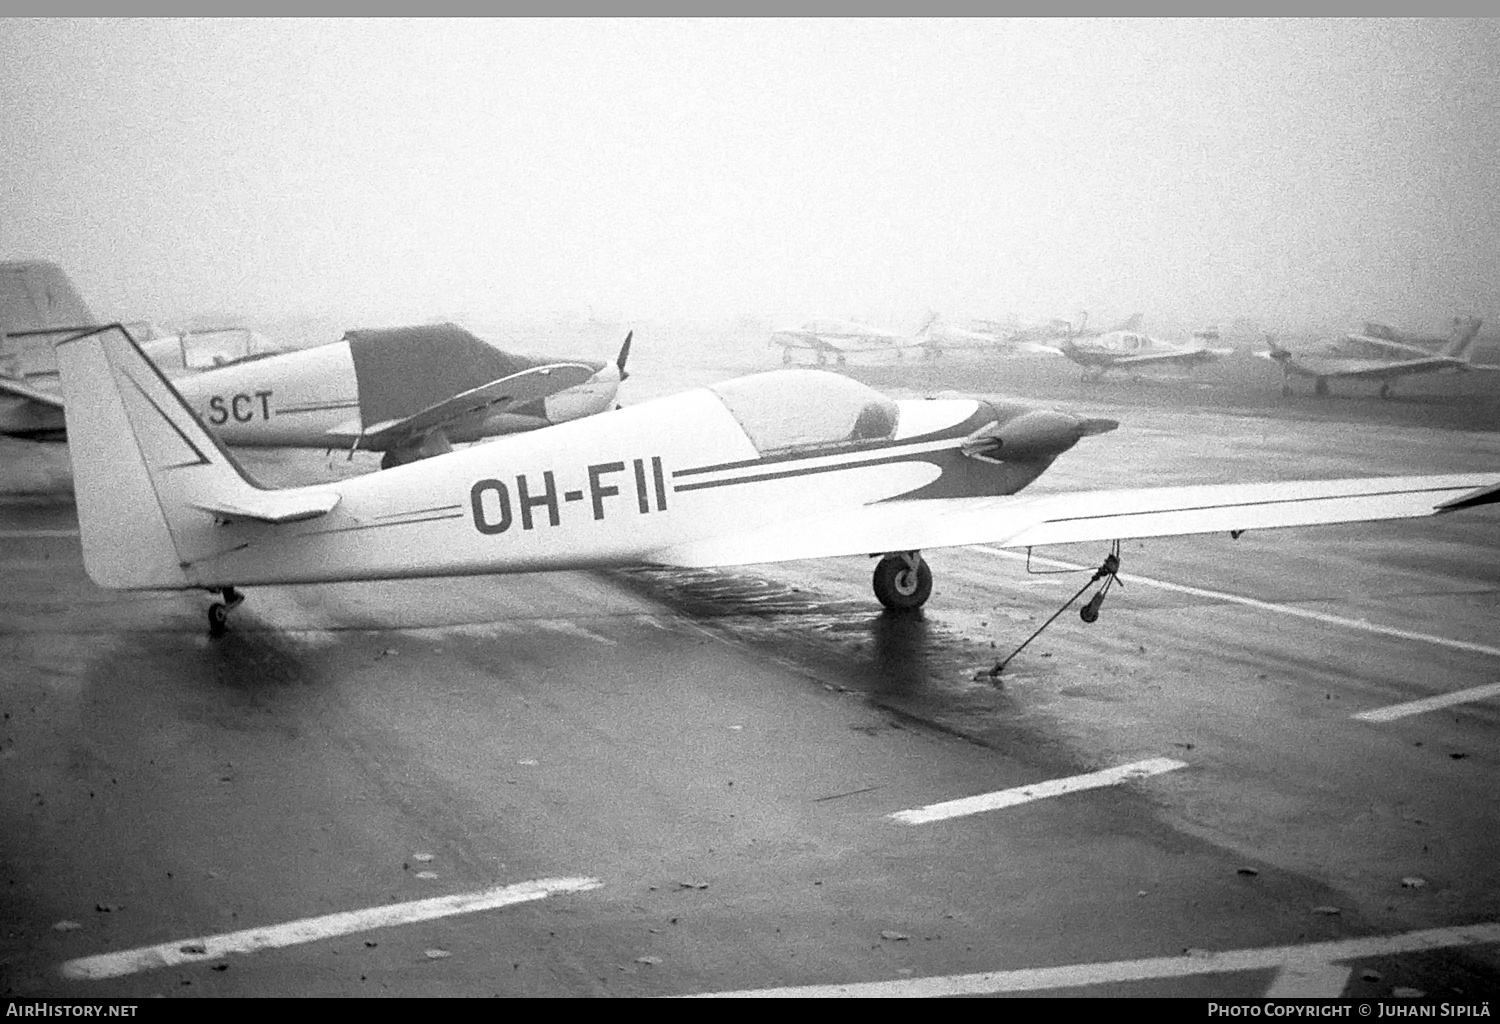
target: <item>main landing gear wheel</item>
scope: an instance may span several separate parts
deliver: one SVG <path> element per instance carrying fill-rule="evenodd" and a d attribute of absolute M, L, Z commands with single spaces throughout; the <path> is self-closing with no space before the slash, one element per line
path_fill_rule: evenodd
<path fill-rule="evenodd" d="M 930 596 L 932 585 L 932 576 L 930 568 L 920 554 L 914 552 L 907 554 L 888 555 L 882 558 L 875 568 L 873 576 L 873 587 L 876 596 L 885 607 L 894 611 L 912 611 L 920 608 Z"/>
<path fill-rule="evenodd" d="M 1326 396 L 1329 392 L 1328 382 L 1322 378 L 1318 378 L 1315 384 L 1315 393 L 1320 396 Z"/>
<path fill-rule="evenodd" d="M 227 628 L 229 610 L 243 602 L 244 596 L 231 586 L 220 590 L 224 600 L 210 605 L 207 612 L 210 632 L 211 636 L 221 636 Z"/>

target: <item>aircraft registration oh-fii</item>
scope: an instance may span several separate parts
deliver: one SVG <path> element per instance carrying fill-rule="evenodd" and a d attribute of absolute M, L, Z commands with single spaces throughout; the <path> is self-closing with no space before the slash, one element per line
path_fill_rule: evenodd
<path fill-rule="evenodd" d="M 121 328 L 106 328 L 63 342 L 59 347 L 85 567 L 97 585 L 118 590 L 207 590 L 224 596 L 209 609 L 210 627 L 218 631 L 246 586 L 636 566 L 720 566 L 839 555 L 876 555 L 875 594 L 889 609 L 912 610 L 926 602 L 933 582 L 922 548 L 983 543 L 1019 547 L 1128 538 L 1425 516 L 1500 500 L 1500 472 L 1445 475 L 1029 494 L 1022 491 L 1080 439 L 1112 431 L 1118 423 L 981 396 L 898 402 L 842 375 L 816 370 L 781 370 L 731 380 L 372 474 L 302 488 L 264 489 L 250 479 Z"/>
<path fill-rule="evenodd" d="M 1435 351 L 1433 345 L 1443 340 L 1408 338 L 1384 325 L 1367 323 L 1363 334 L 1348 334 L 1306 349 L 1296 350 L 1283 346 L 1267 335 L 1268 351 L 1256 354 L 1279 363 L 1283 371 L 1283 396 L 1292 395 L 1292 376 L 1313 377 L 1315 394 L 1327 396 L 1331 379 L 1379 383 L 1379 397 L 1390 398 L 1392 385 L 1398 378 L 1448 370 L 1462 371 L 1500 369 L 1471 362 L 1471 349 L 1482 323 L 1481 319 L 1456 317 L 1453 322 L 1451 336 L 1443 346 Z"/>

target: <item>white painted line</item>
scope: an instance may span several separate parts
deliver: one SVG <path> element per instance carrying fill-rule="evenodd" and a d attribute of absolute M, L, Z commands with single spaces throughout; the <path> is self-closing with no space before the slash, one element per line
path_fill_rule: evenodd
<path fill-rule="evenodd" d="M 1500 694 L 1500 683 L 1492 683 L 1418 700 L 1357 713 L 1350 717 L 1359 720 L 1373 722 L 1385 722 L 1457 704 L 1482 700 Z"/>
<path fill-rule="evenodd" d="M 1194 955 L 920 978 L 877 982 L 732 991 L 698 994 L 698 998 L 934 997 L 1032 991 L 1293 967 L 1294 976 L 1309 977 L 1317 964 L 1328 964 L 1443 948 L 1500 943 L 1500 924 L 1488 923 L 1384 936 L 1342 940 L 1297 946 L 1269 947 Z M 1331 984 L 1334 975 L 1330 970 L 1322 979 Z M 1279 970 L 1273 987 L 1281 981 Z"/>
<path fill-rule="evenodd" d="M 80 537 L 80 531 L 76 529 L 34 529 L 32 530 L 0 530 L 0 539 L 23 539 L 41 537 L 51 538 L 66 537 Z"/>
<path fill-rule="evenodd" d="M 245 953 L 306 943 L 352 933 L 482 911 L 545 898 L 550 895 L 586 891 L 603 885 L 597 879 L 577 877 L 534 880 L 472 893 L 458 894 L 335 914 L 213 936 L 186 939 L 145 947 L 72 960 L 60 965 L 60 973 L 68 979 L 95 980 L 123 976 L 144 970 L 219 959 L 230 953 Z"/>
<path fill-rule="evenodd" d="M 1266 998 L 1338 998 L 1343 992 L 1353 971 L 1351 967 L 1319 960 L 1296 960 L 1286 964 L 1277 974 L 1270 988 L 1262 995 Z"/>
<path fill-rule="evenodd" d="M 1232 594 L 1177 584 L 1126 572 L 1121 574 L 1124 581 L 1190 595 L 1212 599 L 1372 633 L 1402 639 L 1429 643 L 1454 649 L 1500 657 L 1500 648 L 1380 625 L 1363 620 L 1351 619 L 1283 604 L 1272 603 Z M 1025 561 L 1024 554 L 984 545 L 973 545 L 971 549 L 1014 560 Z M 1060 568 L 1077 569 L 1093 568 L 1053 559 L 1032 555 L 1032 562 Z"/>
<path fill-rule="evenodd" d="M 1150 776 L 1185 767 L 1187 763 L 1169 758 L 1157 758 L 1082 775 L 1050 780 L 1026 786 L 984 794 L 892 813 L 888 817 L 913 825 L 980 813 L 1074 792 L 1119 784 L 1130 779 Z"/>

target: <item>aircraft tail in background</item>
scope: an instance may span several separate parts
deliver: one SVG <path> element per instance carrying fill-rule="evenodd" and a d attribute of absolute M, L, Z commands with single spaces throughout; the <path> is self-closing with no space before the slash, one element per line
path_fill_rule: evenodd
<path fill-rule="evenodd" d="M 1439 354 L 1458 359 L 1467 359 L 1483 321 L 1473 317 L 1454 317 L 1451 339 L 1448 343 Z"/>

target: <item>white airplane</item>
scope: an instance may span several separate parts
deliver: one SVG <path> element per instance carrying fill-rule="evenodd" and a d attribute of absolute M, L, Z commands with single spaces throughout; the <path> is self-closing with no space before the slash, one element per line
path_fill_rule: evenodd
<path fill-rule="evenodd" d="M 933 581 L 921 548 L 982 543 L 1021 547 L 1088 541 L 1116 542 L 1095 579 L 1115 580 L 1119 539 L 1425 516 L 1500 501 L 1500 472 L 1423 476 L 1026 494 L 1021 491 L 1082 438 L 1112 431 L 1118 423 L 982 397 L 897 402 L 840 374 L 796 369 L 747 376 L 373 474 L 318 485 L 268 491 L 251 481 L 122 328 L 110 327 L 66 340 L 59 348 L 85 569 L 98 586 L 117 590 L 208 590 L 224 597 L 209 608 L 210 629 L 218 632 L 246 586 L 635 566 L 717 566 L 841 555 L 879 555 L 873 585 L 880 602 L 897 611 L 920 608 Z M 1103 589 L 1082 611 L 1097 616 Z"/>
<path fill-rule="evenodd" d="M 1178 343 L 1153 337 L 1138 330 L 1139 314 L 1132 326 L 1093 336 L 1074 336 L 1063 339 L 1056 350 L 1084 367 L 1086 373 L 1101 376 L 1110 369 L 1135 369 L 1143 367 L 1171 364 L 1195 366 L 1232 353 L 1232 348 L 1209 347 L 1205 342 L 1205 335 L 1196 336 L 1192 342 Z"/>
<path fill-rule="evenodd" d="M 1088 317 L 1087 311 L 1079 311 L 1071 319 L 1063 317 L 1019 318 L 1013 316 L 998 320 L 976 319 L 969 322 L 970 329 L 993 335 L 1013 344 L 1032 343 L 1043 343 L 1085 334 Z M 1124 322 L 1118 329 L 1134 329 L 1139 319 L 1138 313 L 1133 321 Z"/>
<path fill-rule="evenodd" d="M 612 409 L 623 379 L 632 336 L 628 334 L 614 363 L 546 359 L 505 352 L 452 323 L 409 327 L 350 331 L 338 342 L 226 367 L 177 381 L 178 390 L 223 442 L 231 446 L 366 450 L 383 452 L 382 469 L 452 451 L 452 444 L 540 428 Z"/>
<path fill-rule="evenodd" d="M 226 361 L 221 350 L 187 349 L 186 336 L 151 341 L 141 347 L 159 367 L 197 369 L 204 359 L 215 356 L 218 366 L 177 380 L 177 389 L 224 443 L 234 446 L 364 450 L 383 452 L 382 469 L 449 451 L 453 444 L 546 426 L 610 409 L 627 374 L 628 336 L 615 363 L 550 360 L 506 353 L 451 323 L 403 328 L 348 331 L 340 342 L 278 354 L 250 354 Z M 27 399 L 61 419 L 63 401 L 58 394 L 43 394 L 32 384 L 0 379 L 0 392 Z M 236 335 L 222 330 L 213 337 Z"/>
<path fill-rule="evenodd" d="M 831 361 L 844 366 L 849 355 L 859 353 L 895 353 L 898 358 L 909 352 L 921 352 L 939 316 L 934 313 L 911 335 L 850 321 L 831 319 L 815 319 L 800 326 L 778 329 L 771 335 L 770 344 L 783 347 L 783 364 L 791 364 L 794 360 L 793 352 L 806 349 L 815 354 L 818 365 L 824 365 Z"/>
<path fill-rule="evenodd" d="M 1366 324 L 1364 334 L 1349 334 L 1308 349 L 1295 351 L 1280 345 L 1270 336 L 1266 338 L 1269 351 L 1256 354 L 1277 362 L 1283 370 L 1283 396 L 1292 395 L 1292 376 L 1314 377 L 1314 392 L 1319 395 L 1328 395 L 1330 379 L 1378 382 L 1380 398 L 1390 398 L 1393 382 L 1400 377 L 1446 370 L 1489 370 L 1498 368 L 1472 364 L 1469 353 L 1482 323 L 1480 319 L 1455 317 L 1451 337 L 1438 352 L 1431 347 L 1438 339 L 1408 338 L 1381 324 Z"/>
<path fill-rule="evenodd" d="M 1056 350 L 1036 342 L 1019 330 L 1001 328 L 988 321 L 973 321 L 969 327 L 955 326 L 934 314 L 920 337 L 919 344 L 925 359 L 937 359 L 948 353 L 961 352 L 1012 355 L 1023 353 L 1052 352 Z"/>

